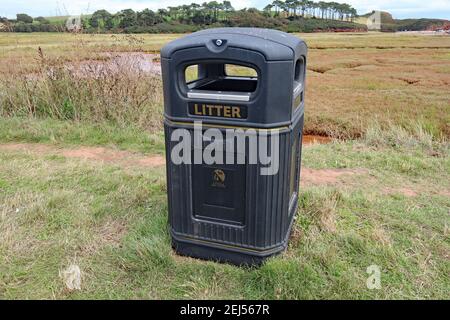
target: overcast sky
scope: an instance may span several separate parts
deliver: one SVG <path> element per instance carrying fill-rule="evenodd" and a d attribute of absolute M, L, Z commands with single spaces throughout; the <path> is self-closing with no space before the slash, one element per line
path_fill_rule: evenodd
<path fill-rule="evenodd" d="M 130 8 L 137 10 L 141 10 L 145 8 L 149 8 L 154 10 L 162 7 L 173 6 L 195 2 L 200 3 L 207 1 L 205 0 L 198 1 L 194 0 L 86 0 L 0 0 L 0 16 L 6 16 L 13 19 L 17 13 L 27 13 L 35 17 L 39 16 L 72 15 L 91 13 L 96 10 L 101 9 L 106 9 L 113 13 L 123 9 Z M 421 17 L 450 19 L 450 0 L 345 0 L 347 1 L 333 0 L 336 2 L 345 2 L 354 6 L 360 15 L 373 10 L 382 10 L 387 11 L 393 14 L 395 18 L 419 18 Z M 232 5 L 237 9 L 248 7 L 256 7 L 261 9 L 271 1 L 269 0 L 231 0 Z"/>

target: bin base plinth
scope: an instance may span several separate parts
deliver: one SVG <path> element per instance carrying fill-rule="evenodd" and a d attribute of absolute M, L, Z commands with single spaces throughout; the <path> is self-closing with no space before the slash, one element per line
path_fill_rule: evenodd
<path fill-rule="evenodd" d="M 260 252 L 251 253 L 227 250 L 216 246 L 213 244 L 209 245 L 205 243 L 195 243 L 188 241 L 178 240 L 172 237 L 172 246 L 176 253 L 183 256 L 188 256 L 194 258 L 219 262 L 224 263 L 228 263 L 239 266 L 259 266 L 267 259 L 284 251 L 287 246 L 281 246 L 267 253 L 266 252 L 258 253 Z"/>

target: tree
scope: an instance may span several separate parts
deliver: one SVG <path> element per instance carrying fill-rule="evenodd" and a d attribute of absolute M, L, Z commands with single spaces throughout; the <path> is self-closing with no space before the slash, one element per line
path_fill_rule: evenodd
<path fill-rule="evenodd" d="M 168 9 L 168 13 L 170 18 L 176 20 L 178 18 L 179 12 L 179 7 L 170 7 L 169 5 Z"/>
<path fill-rule="evenodd" d="M 204 17 L 201 5 L 194 3 L 191 4 L 191 9 L 192 15 L 191 20 L 194 25 L 202 24 L 204 21 Z"/>
<path fill-rule="evenodd" d="M 326 19 L 326 14 L 328 6 L 327 2 L 321 1 L 318 3 L 318 7 L 320 11 L 321 15 L 321 19 L 324 19 L 324 16 Z"/>
<path fill-rule="evenodd" d="M 260 27 L 264 28 L 269 26 L 268 22 L 268 18 L 263 15 L 260 11 L 254 8 L 251 8 L 247 10 L 245 9 L 234 12 L 230 17 L 230 25 L 238 27 Z"/>
<path fill-rule="evenodd" d="M 89 23 L 92 27 L 102 29 L 111 29 L 113 26 L 113 15 L 111 15 L 108 11 L 104 10 L 99 10 L 94 12 L 89 20 Z"/>
<path fill-rule="evenodd" d="M 167 21 L 167 20 L 169 16 L 169 12 L 165 9 L 158 9 L 157 14 L 163 21 Z"/>
<path fill-rule="evenodd" d="M 308 5 L 308 1 L 306 0 L 301 0 L 300 2 L 300 6 L 302 14 L 302 15 L 300 16 L 305 17 L 305 12 L 307 9 Z"/>
<path fill-rule="evenodd" d="M 272 9 L 274 6 L 273 4 L 269 4 L 267 5 L 263 8 L 263 12 L 264 12 L 266 16 L 271 17 L 272 15 Z"/>
<path fill-rule="evenodd" d="M 115 27 L 123 28 L 125 32 L 178 32 L 199 30 L 198 26 L 217 24 L 228 26 L 238 25 L 243 26 L 259 26 L 294 31 L 307 24 L 313 26 L 309 30 L 314 31 L 318 25 L 320 30 L 323 23 L 311 21 L 301 21 L 305 19 L 336 19 L 353 22 L 357 14 L 356 10 L 348 4 L 343 3 L 305 0 L 274 0 L 265 6 L 263 10 L 252 8 L 235 11 L 230 1 L 226 0 L 221 2 L 216 0 L 201 3 L 194 3 L 160 9 L 156 13 L 148 8 L 138 12 L 128 9 L 112 14 L 105 10 L 95 11 L 89 18 L 85 18 L 81 21 L 88 27 L 96 28 L 100 31 L 109 30 Z M 33 18 L 26 14 L 17 14 L 17 20 L 9 21 L 5 18 L 0 18 L 1 28 L 5 30 L 5 25 L 13 23 L 16 30 L 25 31 L 54 30 L 54 24 L 50 24 L 48 20 L 43 17 L 38 17 L 34 19 L 40 23 L 33 23 Z M 304 19 L 297 19 L 300 15 Z"/>
<path fill-rule="evenodd" d="M 286 0 L 285 3 L 286 6 L 288 11 L 288 16 L 290 16 L 291 12 L 291 10 L 295 18 L 297 10 L 297 1 L 295 0 Z"/>
<path fill-rule="evenodd" d="M 317 18 L 317 9 L 319 8 L 319 4 L 314 2 L 312 2 L 311 5 L 312 14 L 313 18 Z"/>
<path fill-rule="evenodd" d="M 275 16 L 279 16 L 280 9 L 282 8 L 283 4 L 283 2 L 279 0 L 275 0 L 273 3 L 273 5 L 275 8 Z"/>
<path fill-rule="evenodd" d="M 351 8 L 350 11 L 351 21 L 353 22 L 356 17 L 358 16 L 357 11 L 355 8 Z"/>
<path fill-rule="evenodd" d="M 41 16 L 38 17 L 33 20 L 40 22 L 38 23 L 42 24 L 48 24 L 51 22 L 45 18 Z"/>
<path fill-rule="evenodd" d="M 137 16 L 135 12 L 131 9 L 126 9 L 117 13 L 117 17 L 119 18 L 119 27 L 124 28 L 135 26 L 137 23 Z"/>
<path fill-rule="evenodd" d="M 283 12 L 284 13 L 283 16 L 285 17 L 289 16 L 289 5 L 285 2 L 281 2 L 280 7 L 280 8 Z"/>
<path fill-rule="evenodd" d="M 207 4 L 207 5 L 210 10 L 211 10 L 212 14 L 212 22 L 217 22 L 218 18 L 218 12 L 220 8 L 220 6 L 218 2 L 216 1 L 212 1 Z"/>
<path fill-rule="evenodd" d="M 234 11 L 234 7 L 232 5 L 230 1 L 223 1 L 223 8 L 225 12 L 230 12 Z"/>
<path fill-rule="evenodd" d="M 17 19 L 17 22 L 30 23 L 34 22 L 33 21 L 33 18 L 30 16 L 26 14 L 22 13 L 16 15 Z"/>
<path fill-rule="evenodd" d="M 332 20 L 335 20 L 336 18 L 336 14 L 338 13 L 338 9 L 340 5 L 340 4 L 335 2 L 331 2 L 329 3 L 330 7 L 332 16 Z"/>
<path fill-rule="evenodd" d="M 160 23 L 163 21 L 161 17 L 151 10 L 147 9 L 145 9 L 142 11 L 137 13 L 137 24 L 140 26 L 151 26 L 155 24 Z"/>
<path fill-rule="evenodd" d="M 31 26 L 33 25 L 29 23 L 24 23 L 22 20 L 14 25 L 14 32 L 31 32 L 33 31 Z"/>

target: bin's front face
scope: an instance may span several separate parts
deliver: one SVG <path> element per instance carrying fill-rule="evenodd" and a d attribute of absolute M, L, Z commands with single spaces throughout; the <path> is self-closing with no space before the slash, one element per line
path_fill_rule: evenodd
<path fill-rule="evenodd" d="M 296 49 L 289 48 L 277 42 L 240 33 L 234 34 L 234 28 L 224 33 L 211 30 L 175 41 L 162 51 L 162 63 L 165 105 L 165 124 L 169 218 L 174 248 L 181 254 L 239 264 L 258 264 L 265 258 L 283 250 L 286 246 L 297 204 L 300 167 L 304 101 L 304 77 L 306 61 L 306 47 L 299 39 Z"/>

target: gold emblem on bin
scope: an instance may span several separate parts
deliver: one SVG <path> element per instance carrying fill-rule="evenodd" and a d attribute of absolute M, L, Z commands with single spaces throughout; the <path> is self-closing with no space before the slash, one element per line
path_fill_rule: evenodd
<path fill-rule="evenodd" d="M 215 169 L 213 172 L 213 181 L 212 186 L 217 187 L 225 188 L 225 182 L 226 176 L 224 171 L 220 169 Z"/>

